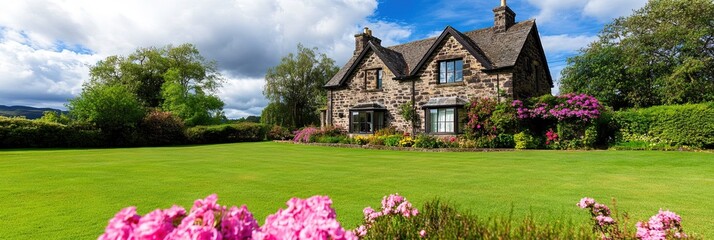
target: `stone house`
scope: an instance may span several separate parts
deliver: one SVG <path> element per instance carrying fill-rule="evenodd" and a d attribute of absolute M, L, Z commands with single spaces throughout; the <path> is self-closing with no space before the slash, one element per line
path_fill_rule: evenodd
<path fill-rule="evenodd" d="M 367 27 L 362 34 L 355 35 L 355 51 L 351 58 L 325 86 L 328 91 L 327 109 L 323 115 L 323 123 L 344 128 L 352 134 L 370 134 L 381 128 L 391 126 L 405 132 L 452 135 L 462 132 L 463 107 L 473 98 L 491 97 L 519 99 L 549 94 L 553 83 L 535 21 L 515 22 L 515 13 L 502 0 L 501 6 L 494 9 L 494 26 L 462 33 L 448 25 L 438 37 L 420 40 L 389 47 L 382 46 L 380 41 Z M 414 126 L 400 114 L 400 108 L 411 103 L 416 113 Z"/>

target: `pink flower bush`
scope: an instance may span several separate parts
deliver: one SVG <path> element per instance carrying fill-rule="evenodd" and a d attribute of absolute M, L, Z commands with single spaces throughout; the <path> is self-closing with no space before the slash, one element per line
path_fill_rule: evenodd
<path fill-rule="evenodd" d="M 681 224 L 681 217 L 675 213 L 670 211 L 663 211 L 660 209 L 658 214 L 651 217 L 648 222 L 638 222 L 636 225 L 637 229 L 636 238 L 643 240 L 655 240 L 673 238 L 686 238 L 687 236 L 683 231 Z"/>
<path fill-rule="evenodd" d="M 378 218 L 394 216 L 401 216 L 407 218 L 418 215 L 419 211 L 415 208 L 412 205 L 407 199 L 402 196 L 398 194 L 391 194 L 388 196 L 384 196 L 381 203 L 382 206 L 380 211 L 375 211 L 372 207 L 367 207 L 363 210 L 364 218 L 364 224 L 353 230 L 356 235 L 360 237 L 367 235 L 367 231 Z"/>
<path fill-rule="evenodd" d="M 601 113 L 602 107 L 600 103 L 595 97 L 585 94 L 568 93 L 557 97 L 555 103 L 548 103 L 540 102 L 536 103 L 530 108 L 524 105 L 522 101 L 518 100 L 514 100 L 511 105 L 516 108 L 517 117 L 521 119 L 536 118 L 546 119 L 551 118 L 561 121 L 572 119 L 577 121 L 588 122 L 599 117 Z"/>
<path fill-rule="evenodd" d="M 196 200 L 188 215 L 183 208 L 177 206 L 164 210 L 158 209 L 149 213 L 142 217 L 136 214 L 136 207 L 130 207 L 123 209 L 111 219 L 103 234 L 98 239 L 103 240 L 115 239 L 128 240 L 153 240 L 176 239 L 215 240 L 262 239 L 324 239 L 341 240 L 358 239 L 353 232 L 345 230 L 336 219 L 335 210 L 331 207 L 332 201 L 328 196 L 316 196 L 306 199 L 293 198 L 287 202 L 288 208 L 269 216 L 264 226 L 260 227 L 246 206 L 227 208 L 216 203 L 218 197 L 214 194 L 202 199 Z"/>
<path fill-rule="evenodd" d="M 295 135 L 293 139 L 293 142 L 302 142 L 306 143 L 310 142 L 310 137 L 315 134 L 319 133 L 321 131 L 317 128 L 313 127 L 307 127 L 300 130 L 295 131 L 294 133 Z"/>
<path fill-rule="evenodd" d="M 616 221 L 611 217 L 611 211 L 606 205 L 598 203 L 592 198 L 585 197 L 580 200 L 576 205 L 582 209 L 588 208 L 590 211 L 591 217 L 594 223 L 593 228 L 594 231 L 600 232 L 602 239 L 612 239 L 613 234 L 610 230 L 610 226 L 615 225 Z"/>
<path fill-rule="evenodd" d="M 122 239 L 135 239 L 134 230 L 140 220 L 140 216 L 136 214 L 136 207 L 128 207 L 123 209 L 114 216 L 109 222 L 109 224 L 106 228 L 105 233 L 98 238 L 99 240 Z"/>
<path fill-rule="evenodd" d="M 559 139 L 559 138 L 558 134 L 553 131 L 551 127 L 546 133 L 546 145 L 550 145 L 552 143 L 556 143 Z"/>
<path fill-rule="evenodd" d="M 297 198 L 290 199 L 287 203 L 288 207 L 285 209 L 281 209 L 275 214 L 268 216 L 265 224 L 257 231 L 253 233 L 253 239 L 332 239 L 336 240 L 345 239 L 358 239 L 353 233 L 344 229 L 336 219 L 336 215 L 334 210 L 331 206 L 332 202 L 330 198 L 326 196 L 315 196 L 304 200 Z"/>
<path fill-rule="evenodd" d="M 163 210 L 157 209 L 143 216 L 136 215 L 136 207 L 128 207 L 117 213 L 106 228 L 104 233 L 98 238 L 102 240 L 116 239 L 147 240 L 182 239 L 217 240 L 251 239 L 253 233 L 259 226 L 251 214 L 244 205 L 240 208 L 234 207 L 227 211 L 225 207 L 217 204 L 217 196 L 213 194 L 203 199 L 196 200 L 188 215 L 183 208 L 176 206 Z"/>

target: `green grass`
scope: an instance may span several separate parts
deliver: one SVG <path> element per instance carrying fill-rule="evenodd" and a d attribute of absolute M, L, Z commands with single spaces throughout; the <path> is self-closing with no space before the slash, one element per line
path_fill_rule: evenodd
<path fill-rule="evenodd" d="M 532 151 L 469 153 L 431 153 L 349 149 L 264 142 L 183 147 L 74 150 L 0 150 L 0 239 L 93 239 L 102 233 L 109 219 L 123 207 L 135 205 L 141 215 L 157 208 L 169 208 L 173 203 L 189 208 L 194 200 L 216 192 L 222 205 L 247 205 L 262 224 L 266 216 L 283 207 L 290 197 L 307 197 L 318 194 L 331 196 L 340 221 L 348 228 L 353 228 L 361 221 L 363 208 L 367 206 L 378 207 L 382 196 L 397 192 L 405 196 L 418 207 L 435 197 L 455 203 L 461 209 L 468 209 L 480 216 L 507 216 L 512 209 L 514 218 L 530 214 L 543 221 L 581 222 L 589 215 L 574 205 L 581 197 L 589 196 L 607 204 L 613 196 L 618 202 L 618 209 L 629 212 L 634 220 L 645 220 L 662 208 L 674 211 L 682 216 L 685 231 L 698 233 L 707 238 L 714 237 L 714 153 L 641 151 Z"/>

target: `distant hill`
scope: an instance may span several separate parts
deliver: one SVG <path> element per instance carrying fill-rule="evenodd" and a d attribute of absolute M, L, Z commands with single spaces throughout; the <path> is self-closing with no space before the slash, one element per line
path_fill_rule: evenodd
<path fill-rule="evenodd" d="M 24 116 L 28 119 L 37 119 L 42 117 L 44 111 L 49 111 L 62 112 L 61 110 L 49 108 L 37 108 L 25 106 L 10 106 L 0 105 L 0 116 L 5 116 L 9 117 L 16 116 Z"/>

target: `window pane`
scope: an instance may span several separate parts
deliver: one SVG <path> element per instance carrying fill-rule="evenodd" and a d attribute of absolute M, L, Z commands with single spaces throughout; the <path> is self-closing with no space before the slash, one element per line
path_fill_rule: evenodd
<path fill-rule="evenodd" d="M 454 132 L 454 122 L 446 122 L 445 125 L 446 125 L 445 132 Z"/>
<path fill-rule="evenodd" d="M 383 72 L 382 70 L 377 70 L 377 89 L 381 89 L 382 88 Z"/>
<path fill-rule="evenodd" d="M 446 62 L 440 62 L 440 66 L 439 68 L 440 70 L 439 83 L 445 83 L 446 81 Z"/>
<path fill-rule="evenodd" d="M 383 125 L 384 119 L 383 117 L 384 113 L 382 112 L 375 112 L 374 115 L 374 123 L 373 121 L 374 127 L 374 131 L 381 129 Z"/>
<path fill-rule="evenodd" d="M 445 109 L 445 121 L 449 121 L 453 122 L 454 118 L 454 109 L 452 108 L 448 109 Z"/>
<path fill-rule="evenodd" d="M 455 81 L 458 82 L 463 81 L 463 77 L 462 72 L 461 70 L 457 70 L 455 74 Z"/>
<path fill-rule="evenodd" d="M 429 118 L 430 124 L 430 131 L 432 132 L 436 132 L 438 129 L 438 114 L 437 109 L 430 109 L 430 120 Z"/>
<path fill-rule="evenodd" d="M 455 70 L 459 71 L 463 69 L 463 61 L 461 60 L 456 60 L 455 63 Z"/>
<path fill-rule="evenodd" d="M 445 109 L 439 109 L 438 111 L 439 117 L 439 121 L 442 122 L 446 120 L 446 118 Z"/>

